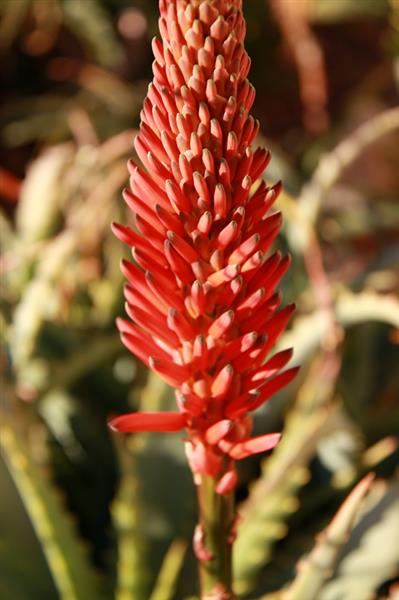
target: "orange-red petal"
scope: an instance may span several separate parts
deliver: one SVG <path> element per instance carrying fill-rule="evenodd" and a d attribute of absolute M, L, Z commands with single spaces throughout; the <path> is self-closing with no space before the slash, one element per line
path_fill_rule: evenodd
<path fill-rule="evenodd" d="M 110 428 L 115 431 L 124 432 L 174 432 L 179 431 L 185 427 L 186 423 L 186 416 L 177 412 L 162 413 L 164 412 L 142 413 L 137 412 L 121 415 L 112 419 L 109 423 Z"/>
<path fill-rule="evenodd" d="M 281 437 L 281 433 L 274 433 L 272 434 L 267 434 L 252 438 L 249 439 L 234 445 L 232 449 L 229 452 L 230 457 L 236 460 L 239 460 L 247 457 L 251 455 L 267 451 L 273 449 L 278 443 Z"/>

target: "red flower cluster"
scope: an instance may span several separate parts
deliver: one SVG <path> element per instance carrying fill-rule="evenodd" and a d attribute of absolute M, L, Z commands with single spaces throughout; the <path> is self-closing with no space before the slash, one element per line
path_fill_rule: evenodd
<path fill-rule="evenodd" d="M 282 299 L 275 289 L 289 265 L 289 259 L 278 252 L 267 254 L 279 231 L 281 220 L 280 212 L 268 213 L 280 190 L 280 184 L 269 187 L 259 179 L 271 157 L 265 149 L 250 149 L 260 124 L 249 114 L 255 95 L 254 87 L 246 80 L 251 63 L 243 44 L 245 29 L 241 0 L 160 0 L 160 29 L 162 40 L 154 40 L 153 81 L 150 85 L 141 115 L 141 129 L 134 146 L 146 170 L 130 162 L 130 190 L 124 190 L 124 199 L 135 216 L 135 229 L 113 224 L 115 235 L 132 248 L 134 263 L 124 261 L 121 268 L 128 282 L 125 288 L 126 310 L 131 320 L 118 319 L 122 340 L 128 349 L 175 388 L 179 413 L 134 413 L 114 418 L 110 426 L 119 431 L 175 431 L 185 428 L 188 433 L 186 446 L 189 463 L 196 477 L 205 474 L 218 478 L 218 493 L 226 493 L 234 488 L 237 479 L 233 461 L 273 448 L 279 440 L 279 433 L 251 438 L 252 420 L 250 414 L 295 377 L 296 367 L 281 371 L 291 358 L 291 349 L 269 356 L 276 339 L 284 329 L 293 311 L 293 305 L 278 310 Z"/>

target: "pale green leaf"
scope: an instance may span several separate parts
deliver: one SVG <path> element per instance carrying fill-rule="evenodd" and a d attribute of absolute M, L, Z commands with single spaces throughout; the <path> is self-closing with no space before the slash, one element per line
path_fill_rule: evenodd
<path fill-rule="evenodd" d="M 29 516 L 33 527 L 39 540 L 55 585 L 62 600 L 86 600 L 91 597 L 100 600 L 102 596 L 99 580 L 90 566 L 88 558 L 74 529 L 50 483 L 42 472 L 32 461 L 28 450 L 16 432 L 6 414 L 2 411 L 1 437 L 4 460 L 18 490 L 22 501 Z"/>
<path fill-rule="evenodd" d="M 321 588 L 335 564 L 339 550 L 345 543 L 361 504 L 373 481 L 373 476 L 368 475 L 355 487 L 344 502 L 328 527 L 319 537 L 314 548 L 310 554 L 298 567 L 298 573 L 294 581 L 283 594 L 284 600 L 319 600 Z"/>

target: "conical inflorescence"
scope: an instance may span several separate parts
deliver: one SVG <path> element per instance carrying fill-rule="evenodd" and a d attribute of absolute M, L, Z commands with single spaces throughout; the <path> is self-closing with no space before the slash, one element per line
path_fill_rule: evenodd
<path fill-rule="evenodd" d="M 270 210 L 280 190 L 280 184 L 269 187 L 260 178 L 270 159 L 269 151 L 251 148 L 260 126 L 250 113 L 256 92 L 247 77 L 251 62 L 244 48 L 245 26 L 241 0 L 160 0 L 160 38 L 153 41 L 153 77 L 142 111 L 140 132 L 135 141 L 135 149 L 145 169 L 130 161 L 130 190 L 124 190 L 124 199 L 134 215 L 135 229 L 113 224 L 115 235 L 132 248 L 133 262 L 123 261 L 122 269 L 127 281 L 125 288 L 126 310 L 130 320 L 118 319 L 118 325 L 123 342 L 128 349 L 176 389 L 178 411 L 171 413 L 133 413 L 114 418 L 110 426 L 120 431 L 175 431 L 186 429 L 186 449 L 191 469 L 197 479 L 204 473 L 218 479 L 217 491 L 222 494 L 231 491 L 236 483 L 235 460 L 270 449 L 278 442 L 279 434 L 251 437 L 252 421 L 250 414 L 293 378 L 297 368 L 283 369 L 291 357 L 291 349 L 271 354 L 275 341 L 285 328 L 293 311 L 292 305 L 280 309 L 281 297 L 276 288 L 289 265 L 289 258 L 270 250 L 281 226 L 281 214 Z"/>

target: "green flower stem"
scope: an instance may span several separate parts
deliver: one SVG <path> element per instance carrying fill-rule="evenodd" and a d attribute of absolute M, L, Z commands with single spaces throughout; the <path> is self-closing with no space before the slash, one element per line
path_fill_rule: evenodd
<path fill-rule="evenodd" d="M 234 499 L 234 493 L 222 495 L 216 493 L 216 487 L 217 481 L 211 477 L 203 476 L 201 483 L 198 487 L 199 513 L 199 543 L 203 550 L 203 554 L 209 554 L 208 559 L 199 556 L 199 564 L 201 595 L 202 600 L 231 600 L 235 597 L 232 588 L 232 530 L 235 518 Z"/>

